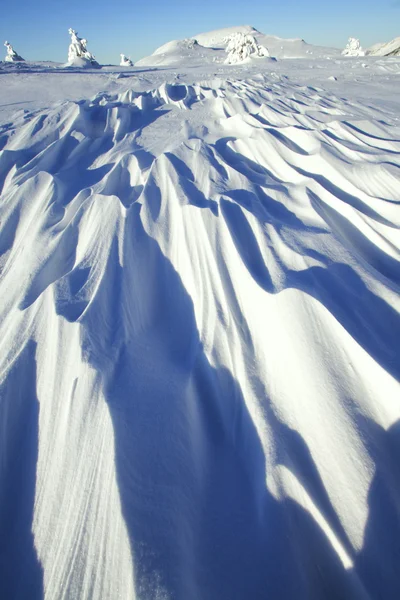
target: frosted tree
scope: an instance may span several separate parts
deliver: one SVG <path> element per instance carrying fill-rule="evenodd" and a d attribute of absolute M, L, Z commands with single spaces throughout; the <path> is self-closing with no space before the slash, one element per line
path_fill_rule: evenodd
<path fill-rule="evenodd" d="M 362 48 L 358 39 L 351 37 L 350 37 L 346 46 L 342 52 L 342 55 L 347 56 L 364 56 L 365 52 Z"/>
<path fill-rule="evenodd" d="M 197 46 L 199 45 L 196 39 L 188 38 L 182 40 L 183 45 L 188 49 L 191 50 Z"/>
<path fill-rule="evenodd" d="M 93 65 L 98 65 L 98 64 L 95 58 L 87 49 L 87 40 L 83 38 L 79 38 L 76 31 L 70 28 L 68 31 L 71 36 L 71 42 L 69 46 L 68 55 L 68 63 L 73 63 L 80 59 L 84 61 L 87 61 Z"/>
<path fill-rule="evenodd" d="M 269 56 L 268 50 L 263 46 L 258 44 L 254 36 L 238 32 L 233 34 L 224 40 L 227 43 L 226 52 L 228 56 L 225 62 L 228 64 L 234 64 L 242 62 L 250 58 L 257 57 L 262 57 Z"/>
<path fill-rule="evenodd" d="M 25 60 L 19 55 L 17 53 L 13 48 L 11 44 L 7 41 L 5 41 L 4 45 L 7 49 L 7 54 L 5 58 L 6 63 L 7 62 L 20 62 Z"/>
<path fill-rule="evenodd" d="M 132 67 L 134 64 L 130 58 L 121 53 L 120 56 L 121 58 L 120 62 L 120 66 Z"/>

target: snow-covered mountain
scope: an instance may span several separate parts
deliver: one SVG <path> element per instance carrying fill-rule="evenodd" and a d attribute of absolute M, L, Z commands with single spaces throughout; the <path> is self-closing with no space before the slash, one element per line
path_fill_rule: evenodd
<path fill-rule="evenodd" d="M 263 34 L 253 27 L 249 26 L 239 26 L 237 27 L 225 28 L 197 35 L 189 39 L 171 41 L 157 49 L 151 56 L 144 58 L 135 63 L 139 66 L 167 66 L 180 64 L 209 64 L 213 62 L 225 62 L 225 50 L 229 36 L 236 33 L 242 33 L 254 36 L 258 44 L 267 48 L 271 57 L 280 58 L 324 58 L 341 55 L 338 49 L 315 46 L 308 44 L 301 39 L 283 39 L 275 36 Z"/>
<path fill-rule="evenodd" d="M 58 65 L 1 64 L 0 155 L 0 596 L 1 600 L 394 600 L 400 597 L 399 553 L 400 525 L 400 194 L 400 134 L 398 86 L 400 60 L 333 59 L 253 61 L 243 67 L 185 62 L 171 68 L 111 67 L 94 70 L 62 69 Z M 187 42 L 184 52 L 217 51 Z M 179 43 L 154 56 L 183 51 Z"/>
<path fill-rule="evenodd" d="M 398 37 L 387 43 L 378 43 L 369 48 L 367 52 L 368 55 L 377 56 L 400 56 L 400 37 Z"/>
<path fill-rule="evenodd" d="M 214 48 L 226 48 L 226 39 L 231 35 L 238 32 L 254 36 L 259 44 L 268 48 L 271 56 L 279 58 L 324 58 L 334 56 L 340 54 L 339 50 L 335 48 L 323 47 L 311 45 L 299 38 L 289 39 L 279 38 L 279 37 L 262 33 L 252 26 L 247 25 L 245 26 L 232 27 L 199 34 L 193 37 L 203 46 Z"/>

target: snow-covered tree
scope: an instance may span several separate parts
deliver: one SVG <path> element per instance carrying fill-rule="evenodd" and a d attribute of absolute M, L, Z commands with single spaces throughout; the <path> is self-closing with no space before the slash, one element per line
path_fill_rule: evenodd
<path fill-rule="evenodd" d="M 342 55 L 347 56 L 364 56 L 365 52 L 362 48 L 358 39 L 351 37 L 350 37 L 346 46 L 342 52 Z"/>
<path fill-rule="evenodd" d="M 187 49 L 191 50 L 197 46 L 199 45 L 196 39 L 188 38 L 182 40 L 183 43 Z"/>
<path fill-rule="evenodd" d="M 226 52 L 228 56 L 225 62 L 228 64 L 234 64 L 242 62 L 249 58 L 270 56 L 268 50 L 263 46 L 258 44 L 254 36 L 238 32 L 233 34 L 224 40 L 227 43 Z"/>
<path fill-rule="evenodd" d="M 68 52 L 68 63 L 75 63 L 80 60 L 87 61 L 94 66 L 99 66 L 95 58 L 87 49 L 87 40 L 83 38 L 79 38 L 76 31 L 70 28 L 68 31 L 71 36 L 71 41 Z"/>
<path fill-rule="evenodd" d="M 121 58 L 120 62 L 120 66 L 123 66 L 132 67 L 134 63 L 133 63 L 131 59 L 127 57 L 123 54 L 121 52 L 120 56 Z"/>
<path fill-rule="evenodd" d="M 13 48 L 11 44 L 7 41 L 5 41 L 4 45 L 7 49 L 7 54 L 5 58 L 6 63 L 7 62 L 17 62 L 24 61 L 24 59 L 19 55 L 17 53 Z"/>

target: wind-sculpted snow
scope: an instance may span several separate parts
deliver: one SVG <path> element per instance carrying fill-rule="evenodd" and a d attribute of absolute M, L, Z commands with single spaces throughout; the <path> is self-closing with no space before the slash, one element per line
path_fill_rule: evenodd
<path fill-rule="evenodd" d="M 400 214 L 399 210 L 400 126 L 396 114 L 274 77 L 258 76 L 247 80 L 214 79 L 197 84 L 166 83 L 144 93 L 99 94 L 90 101 L 66 102 L 45 110 L 23 113 L 0 129 L 0 345 L 1 481 L 0 590 L 5 598 L 28 598 L 34 599 L 249 600 L 393 599 L 399 597 L 398 542 L 400 531 L 399 423 L 400 331 Z"/>

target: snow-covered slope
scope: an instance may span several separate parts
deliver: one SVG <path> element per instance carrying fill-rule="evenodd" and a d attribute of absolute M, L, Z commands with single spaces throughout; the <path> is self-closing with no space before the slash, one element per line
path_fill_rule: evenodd
<path fill-rule="evenodd" d="M 367 54 L 374 56 L 400 56 L 400 37 L 398 37 L 387 43 L 379 43 L 374 45 L 368 49 Z"/>
<path fill-rule="evenodd" d="M 141 59 L 135 64 L 138 66 L 170 66 L 188 64 L 195 66 L 210 64 L 214 62 L 222 62 L 227 58 L 223 49 L 213 49 L 207 48 L 198 43 L 195 40 L 189 39 L 184 40 L 175 40 L 167 43 L 155 50 L 153 54 L 147 57 Z"/>
<path fill-rule="evenodd" d="M 259 75 L 254 69 L 209 71 L 210 79 L 200 80 L 198 71 L 174 74 L 135 71 L 86 73 L 2 72 L 9 106 L 0 110 L 0 598 L 60 600 L 250 600 L 394 599 L 399 597 L 398 544 L 400 532 L 400 389 L 399 104 L 387 70 L 377 86 L 386 100 L 371 99 L 372 94 L 327 78 L 335 64 L 328 68 L 306 69 L 304 77 L 308 82 L 315 69 L 331 88 L 295 82 L 285 74 Z M 343 59 L 343 79 L 366 69 Z M 97 84 L 99 92 L 89 99 L 80 95 Z"/>
<path fill-rule="evenodd" d="M 340 51 L 335 48 L 317 46 L 309 44 L 301 39 L 284 39 L 274 36 L 260 34 L 257 38 L 258 43 L 268 48 L 270 52 L 271 56 L 281 59 L 296 58 L 330 58 L 340 55 Z"/>

